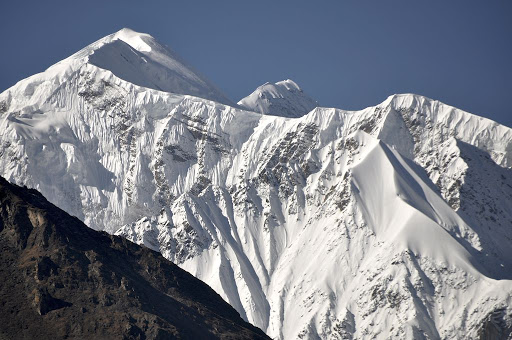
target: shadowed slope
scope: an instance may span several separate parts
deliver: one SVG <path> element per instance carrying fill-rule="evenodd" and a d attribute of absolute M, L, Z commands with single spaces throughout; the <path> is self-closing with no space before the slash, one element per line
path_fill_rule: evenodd
<path fill-rule="evenodd" d="M 27 339 L 33 338 L 44 339 L 56 338 L 163 339 L 175 338 L 182 339 L 267 339 L 262 331 L 243 321 L 235 310 L 226 303 L 208 286 L 165 259 L 157 253 L 121 238 L 87 228 L 83 223 L 54 206 L 35 190 L 18 187 L 0 178 L 0 298 L 0 337 Z"/>

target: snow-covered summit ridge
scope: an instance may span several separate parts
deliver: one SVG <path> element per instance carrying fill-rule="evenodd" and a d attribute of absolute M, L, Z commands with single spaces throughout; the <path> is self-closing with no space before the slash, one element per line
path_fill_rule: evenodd
<path fill-rule="evenodd" d="M 112 40 L 118 39 L 125 42 L 135 49 L 141 52 L 148 52 L 152 50 L 151 45 L 146 42 L 148 40 L 155 44 L 155 39 L 151 35 L 144 33 L 140 33 L 133 30 L 129 28 L 124 28 L 113 34 Z"/>
<path fill-rule="evenodd" d="M 159 42 L 149 34 L 140 33 L 127 28 L 124 28 L 116 32 L 100 39 L 52 66 L 45 71 L 28 78 L 31 83 L 43 83 L 50 80 L 55 81 L 65 81 L 73 72 L 83 72 L 84 68 L 95 66 L 113 74 L 123 80 L 136 85 L 171 93 L 189 95 L 203 98 L 225 104 L 233 105 L 232 101 L 225 96 L 221 91 L 202 75 L 190 66 L 178 56 L 168 47 Z M 14 87 L 24 86 L 17 83 Z"/>
<path fill-rule="evenodd" d="M 62 63 L 70 59 L 77 59 L 85 57 L 91 54 L 96 50 L 100 48 L 104 45 L 112 42 L 116 40 L 120 40 L 124 42 L 134 49 L 140 52 L 150 52 L 152 49 L 151 45 L 159 44 L 154 37 L 148 34 L 144 33 L 137 32 L 129 28 L 123 28 L 118 31 L 108 35 L 94 42 L 83 48 L 79 51 L 75 53 L 68 58 L 63 60 Z"/>
<path fill-rule="evenodd" d="M 248 110 L 258 112 L 264 114 L 292 118 L 301 117 L 318 106 L 318 103 L 306 94 L 293 80 L 287 79 L 273 84 L 268 82 L 260 86 L 252 93 L 238 102 L 239 106 Z"/>
<path fill-rule="evenodd" d="M 396 117 L 406 125 L 410 134 L 419 133 L 421 129 L 424 134 L 428 131 L 435 130 L 446 138 L 450 136 L 488 152 L 493 160 L 501 167 L 512 168 L 512 129 L 489 119 L 467 112 L 433 99 L 417 94 L 405 93 L 391 95 L 382 103 L 375 107 L 380 108 L 387 108 L 391 109 L 383 123 L 379 138 L 384 139 L 387 143 L 397 147 L 401 153 L 413 159 L 414 150 L 403 145 L 404 140 L 410 139 L 400 134 L 398 130 L 393 131 L 393 128 L 403 128 L 403 126 L 396 126 Z M 420 136 L 411 136 L 418 145 Z"/>

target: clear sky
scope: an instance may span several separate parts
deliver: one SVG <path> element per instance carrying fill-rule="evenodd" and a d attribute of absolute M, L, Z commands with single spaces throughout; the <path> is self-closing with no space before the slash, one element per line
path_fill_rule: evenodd
<path fill-rule="evenodd" d="M 389 94 L 410 92 L 424 95 L 512 127 L 512 0 L 441 0 L 321 1 L 247 0 L 115 1 L 20 1 L 3 1 L 0 25 L 0 92 L 29 75 L 40 72 L 95 40 L 125 27 L 150 34 L 167 45 L 208 78 L 235 101 L 247 95 L 264 82 L 291 78 L 323 106 L 357 109 L 381 103 Z"/>

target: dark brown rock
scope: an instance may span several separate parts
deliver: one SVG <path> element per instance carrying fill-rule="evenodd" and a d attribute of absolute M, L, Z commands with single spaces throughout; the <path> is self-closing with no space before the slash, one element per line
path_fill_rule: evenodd
<path fill-rule="evenodd" d="M 52 297 L 47 291 L 46 287 L 42 287 L 35 290 L 34 297 L 34 305 L 38 314 L 40 315 L 44 315 L 51 311 L 62 308 L 71 306 L 71 304 L 62 300 Z"/>
<path fill-rule="evenodd" d="M 242 320 L 237 312 L 208 286 L 165 259 L 158 253 L 130 242 L 125 239 L 89 229 L 80 221 L 54 206 L 35 190 L 15 186 L 0 178 L 0 279 L 0 339 L 235 339 L 269 339 L 262 331 Z"/>

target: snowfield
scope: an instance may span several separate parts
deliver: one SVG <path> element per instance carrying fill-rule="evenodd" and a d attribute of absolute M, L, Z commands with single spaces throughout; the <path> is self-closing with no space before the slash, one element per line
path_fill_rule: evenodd
<path fill-rule="evenodd" d="M 125 29 L 99 40 L 45 71 L 21 81 L 0 95 L 0 175 L 17 184 L 39 189 L 50 201 L 94 228 L 114 233 L 158 251 L 211 286 L 247 320 L 277 339 L 449 339 L 506 338 L 512 327 L 512 129 L 414 93 L 393 95 L 380 104 L 357 112 L 320 107 L 291 80 L 264 85 L 236 105 L 151 36 Z"/>

